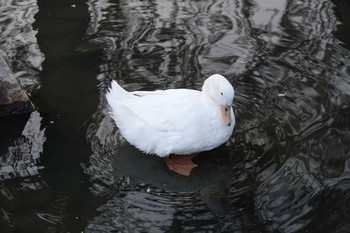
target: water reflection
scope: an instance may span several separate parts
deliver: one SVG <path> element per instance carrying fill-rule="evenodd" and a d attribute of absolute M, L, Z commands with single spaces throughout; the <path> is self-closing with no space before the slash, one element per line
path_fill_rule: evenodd
<path fill-rule="evenodd" d="M 42 118 L 38 112 L 34 111 L 30 116 L 24 128 L 20 137 L 14 141 L 13 145 L 8 148 L 8 152 L 1 156 L 0 173 L 0 180 L 12 179 L 18 177 L 28 177 L 37 175 L 41 167 L 37 164 L 40 163 L 40 158 L 43 152 L 43 146 L 46 139 L 44 132 L 45 132 L 45 129 L 41 129 L 41 122 Z"/>
<path fill-rule="evenodd" d="M 239 57 L 238 65 L 249 63 L 254 55 L 254 42 L 250 38 L 246 28 L 241 25 L 245 20 L 241 12 L 243 4 L 239 2 L 233 2 L 219 1 L 215 3 L 176 1 L 158 1 L 150 2 L 130 1 L 120 4 L 111 1 L 107 3 L 103 1 L 90 1 L 90 9 L 93 19 L 89 29 L 90 39 L 106 44 L 108 58 L 115 72 L 120 72 L 119 76 L 131 79 L 134 83 L 145 84 L 139 87 L 134 86 L 134 88 L 141 88 L 151 84 L 158 88 L 169 88 L 181 86 L 200 87 L 205 77 L 214 72 L 225 71 L 238 73 L 238 69 L 230 69 Z M 128 72 L 115 68 L 119 67 L 128 67 Z"/>
<path fill-rule="evenodd" d="M 73 5 L 43 3 L 38 15 L 40 31 L 41 48 L 47 59 L 42 79 L 43 86 L 36 97 L 42 112 L 33 112 L 22 133 L 10 146 L 2 146 L 0 172 L 0 227 L 5 226 L 5 231 L 85 231 L 89 232 L 128 231 L 174 232 L 179 231 L 202 232 L 349 232 L 350 188 L 350 120 L 350 62 L 349 41 L 340 42 L 335 34 L 341 20 L 335 12 L 339 7 L 326 0 L 296 1 L 287 0 L 279 1 L 225 1 L 143 1 L 89 0 L 90 21 L 82 44 L 81 34 L 86 28 L 78 28 L 86 22 L 84 7 L 77 11 Z M 235 109 L 238 122 L 233 136 L 224 146 L 197 156 L 196 161 L 199 165 L 190 177 L 180 177 L 167 170 L 161 159 L 143 154 L 124 142 L 109 115 L 104 95 L 112 79 L 117 79 L 127 90 L 147 90 L 184 87 L 199 89 L 204 79 L 212 73 L 225 74 L 236 88 Z M 4 30 L 0 47 L 10 55 L 17 70 L 26 70 L 17 74 L 21 77 L 30 74 L 32 78 L 25 81 L 28 89 L 40 87 L 35 78 L 44 57 L 36 45 L 36 33 L 31 24 L 38 9 L 36 1 L 5 1 L 0 8 L 1 26 Z M 52 41 L 56 36 L 55 24 L 67 26 L 59 31 L 65 41 Z M 99 67 L 97 91 L 93 80 L 94 65 Z M 95 96 L 99 96 L 100 103 L 90 121 L 85 122 L 95 108 Z M 42 114 L 54 124 L 45 131 Z M 98 61 L 97 48 L 103 48 L 102 61 Z M 42 154 L 46 161 L 44 170 L 41 164 Z M 86 139 L 80 136 L 86 132 L 83 124 L 87 124 Z M 49 13 L 55 16 L 47 20 Z M 344 32 L 347 25 L 341 25 Z"/>
<path fill-rule="evenodd" d="M 4 51 L 12 62 L 13 69 L 17 78 L 19 79 L 21 85 L 24 86 L 26 91 L 29 92 L 39 88 L 40 84 L 38 78 L 38 73 L 41 69 L 41 65 L 44 59 L 44 56 L 41 52 L 38 46 L 36 36 L 37 32 L 32 25 L 35 20 L 34 17 L 38 10 L 37 0 L 28 0 L 12 1 L 0 0 L 0 20 L 1 24 L 0 45 L 0 49 Z"/>
<path fill-rule="evenodd" d="M 64 200 L 55 199 L 53 193 L 39 174 L 43 173 L 42 157 L 45 140 L 46 142 L 45 130 L 42 126 L 42 122 L 43 118 L 38 111 L 33 111 L 29 117 L 24 127 L 20 136 L 12 142 L 5 154 L 0 155 L 1 160 L 0 167 L 0 224 L 2 232 L 25 231 L 37 230 L 44 231 L 48 229 L 58 229 L 61 227 L 53 227 L 62 223 L 62 217 L 60 213 Z"/>
<path fill-rule="evenodd" d="M 349 189 L 343 185 L 349 181 L 348 165 L 349 161 L 349 62 L 350 52 L 343 47 L 334 34 L 338 21 L 334 14 L 334 3 L 327 1 L 217 1 L 213 2 L 159 1 L 133 1 L 123 2 L 90 0 L 89 5 L 92 20 L 88 29 L 87 39 L 105 45 L 105 55 L 99 76 L 101 96 L 100 110 L 96 114 L 87 136 L 91 142 L 93 153 L 85 170 L 92 178 L 92 190 L 97 195 L 110 195 L 107 203 L 99 208 L 97 216 L 91 219 L 86 229 L 91 231 L 102 230 L 125 229 L 133 224 L 138 230 L 151 229 L 162 232 L 171 229 L 194 231 L 206 229 L 263 231 L 293 232 L 325 228 L 336 229 L 322 212 L 328 205 L 327 199 L 335 200 L 332 196 L 333 191 L 339 199 L 336 203 L 346 203 L 346 208 L 342 210 L 335 209 L 327 211 L 333 222 L 339 223 L 338 232 L 346 232 L 349 226 L 345 224 L 349 202 L 347 196 Z M 225 74 L 235 86 L 237 95 L 235 102 L 237 117 L 237 127 L 233 136 L 225 146 L 204 155 L 197 160 L 205 166 L 208 161 L 212 166 L 195 171 L 191 180 L 181 180 L 170 175 L 157 158 L 148 158 L 125 145 L 108 115 L 104 98 L 104 93 L 111 79 L 116 79 L 129 90 L 156 89 L 179 87 L 200 88 L 205 77 L 213 72 Z M 214 196 L 222 197 L 221 205 L 209 198 Z M 211 190 L 211 183 L 222 184 Z M 202 220 L 210 221 L 209 225 L 201 224 Z M 185 204 L 188 199 L 192 204 Z M 125 221 L 130 224 L 121 225 Z"/>

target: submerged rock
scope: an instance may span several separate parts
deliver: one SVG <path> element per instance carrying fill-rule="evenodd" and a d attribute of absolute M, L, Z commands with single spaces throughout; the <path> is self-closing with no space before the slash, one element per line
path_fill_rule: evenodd
<path fill-rule="evenodd" d="M 24 90 L 21 87 L 14 76 L 9 66 L 9 63 L 4 52 L 0 50 L 0 115 L 15 114 L 30 112 L 34 110 L 34 105 L 32 104 Z"/>

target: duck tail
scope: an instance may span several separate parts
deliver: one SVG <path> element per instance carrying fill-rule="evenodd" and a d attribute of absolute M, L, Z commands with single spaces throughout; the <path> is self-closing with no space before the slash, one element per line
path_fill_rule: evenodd
<path fill-rule="evenodd" d="M 113 79 L 111 86 L 107 92 L 106 94 L 106 98 L 108 103 L 112 109 L 112 111 L 116 111 L 117 104 L 120 100 L 121 101 L 131 94 L 125 90 L 114 80 Z"/>
<path fill-rule="evenodd" d="M 111 103 L 112 102 L 118 100 L 120 101 L 121 100 L 128 96 L 131 93 L 129 93 L 124 89 L 114 80 L 113 80 L 111 84 L 111 88 L 109 88 L 108 92 L 106 94 L 107 100 L 110 105 Z"/>

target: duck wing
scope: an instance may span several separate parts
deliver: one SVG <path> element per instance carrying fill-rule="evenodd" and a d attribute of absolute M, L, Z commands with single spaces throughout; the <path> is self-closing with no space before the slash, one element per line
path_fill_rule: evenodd
<path fill-rule="evenodd" d="M 112 105 L 109 100 L 112 110 L 112 116 L 115 120 L 123 135 L 129 142 L 141 150 L 147 153 L 153 153 L 161 156 L 165 156 L 171 153 L 192 153 L 193 148 L 193 144 L 200 146 L 201 143 L 194 143 L 198 139 L 198 135 L 203 136 L 204 127 L 202 127 L 203 116 L 200 107 L 200 102 L 201 92 L 193 90 L 181 89 L 149 92 L 132 92 L 128 98 L 123 98 L 119 101 L 114 99 Z"/>

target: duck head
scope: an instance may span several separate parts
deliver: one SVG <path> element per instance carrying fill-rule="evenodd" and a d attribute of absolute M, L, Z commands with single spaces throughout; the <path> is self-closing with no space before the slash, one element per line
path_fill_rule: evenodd
<path fill-rule="evenodd" d="M 207 78 L 204 83 L 202 89 L 202 93 L 205 95 L 209 96 L 216 104 L 220 105 L 221 111 L 222 119 L 225 125 L 230 126 L 231 126 L 232 122 L 232 118 L 231 114 L 232 110 L 232 104 L 234 96 L 234 90 L 232 86 L 228 80 L 223 76 L 219 74 L 214 74 Z"/>

